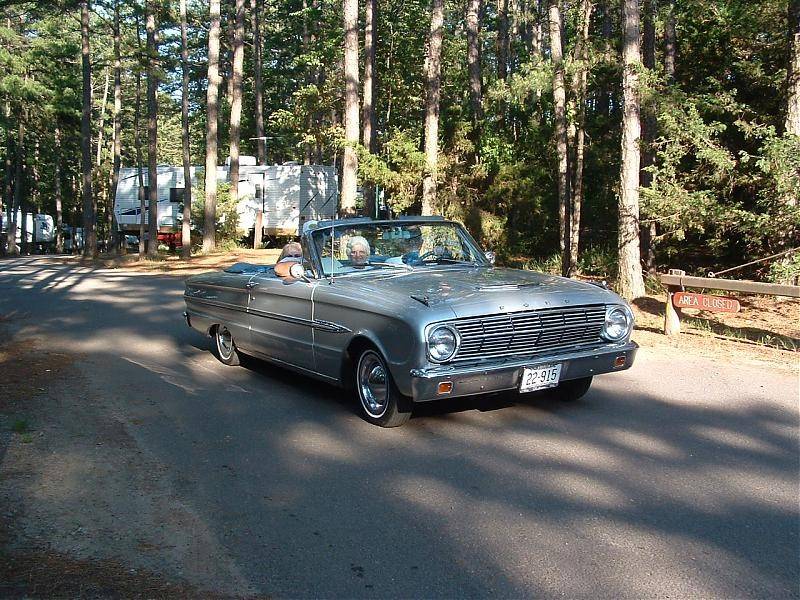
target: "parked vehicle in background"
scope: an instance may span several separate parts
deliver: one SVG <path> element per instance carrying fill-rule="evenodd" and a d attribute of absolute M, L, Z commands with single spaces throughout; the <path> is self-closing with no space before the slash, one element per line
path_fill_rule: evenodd
<path fill-rule="evenodd" d="M 31 251 L 38 253 L 53 252 L 55 249 L 55 230 L 53 217 L 46 214 L 24 213 L 18 209 L 16 217 L 16 242 L 18 246 L 22 245 L 23 237 L 23 217 L 25 220 L 25 229 L 26 241 Z M 2 231 L 3 239 L 7 239 L 8 230 L 10 223 L 8 213 L 4 213 L 2 223 Z"/>
<path fill-rule="evenodd" d="M 241 238 L 250 235 L 255 227 L 258 211 L 262 212 L 262 235 L 295 236 L 301 233 L 303 222 L 333 217 L 338 201 L 337 175 L 334 167 L 322 165 L 256 165 L 254 157 L 242 156 L 240 160 L 239 202 L 237 206 L 238 228 Z M 158 224 L 159 240 L 171 247 L 179 247 L 181 243 L 181 228 L 184 192 L 186 184 L 182 167 L 158 166 Z M 140 220 L 139 181 L 138 168 L 121 168 L 114 209 L 119 231 L 138 236 Z M 229 165 L 217 167 L 217 178 L 220 183 L 229 183 Z M 192 187 L 203 177 L 204 167 L 194 166 L 190 169 Z M 145 169 L 142 174 L 145 188 L 145 208 L 144 223 L 148 225 L 148 177 Z"/>
<path fill-rule="evenodd" d="M 385 427 L 401 425 L 410 417 L 413 403 L 514 389 L 521 393 L 550 389 L 557 398 L 575 400 L 587 392 L 594 376 L 630 368 L 638 346 L 630 340 L 634 315 L 626 302 L 605 287 L 535 272 L 496 267 L 461 225 L 433 216 L 381 221 L 366 218 L 305 223 L 301 239 L 304 263 L 291 266 L 292 279 L 277 278 L 271 266 L 240 263 L 221 272 L 188 277 L 184 297 L 188 325 L 214 338 L 217 355 L 224 364 L 238 364 L 239 353 L 253 355 L 331 383 L 354 388 L 363 417 L 370 422 Z"/>

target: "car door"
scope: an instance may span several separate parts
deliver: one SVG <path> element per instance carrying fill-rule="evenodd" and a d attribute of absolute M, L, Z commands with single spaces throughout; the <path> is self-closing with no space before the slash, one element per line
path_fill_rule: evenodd
<path fill-rule="evenodd" d="M 265 274 L 253 276 L 248 285 L 250 289 L 249 313 L 251 336 L 251 343 L 256 351 L 272 359 L 309 370 L 315 370 L 313 347 L 312 304 L 311 299 L 314 282 L 307 282 Z"/>

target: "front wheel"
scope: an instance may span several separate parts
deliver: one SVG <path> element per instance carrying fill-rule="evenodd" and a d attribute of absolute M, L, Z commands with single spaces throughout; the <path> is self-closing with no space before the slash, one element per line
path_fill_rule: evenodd
<path fill-rule="evenodd" d="M 397 388 L 382 356 L 376 351 L 372 349 L 366 349 L 360 355 L 355 368 L 355 385 L 359 399 L 363 417 L 370 423 L 383 427 L 396 427 L 402 425 L 408 421 L 411 415 L 411 403 L 409 399 L 401 394 Z"/>
<path fill-rule="evenodd" d="M 215 334 L 214 336 L 216 345 L 217 355 L 220 361 L 224 364 L 231 366 L 235 366 L 240 364 L 239 354 L 233 337 L 229 329 L 225 325 L 220 325 L 215 328 Z"/>
<path fill-rule="evenodd" d="M 555 397 L 560 400 L 566 402 L 576 401 L 585 395 L 588 391 L 591 385 L 593 378 L 591 376 L 572 380 L 568 380 L 561 383 L 555 388 L 554 393 Z"/>

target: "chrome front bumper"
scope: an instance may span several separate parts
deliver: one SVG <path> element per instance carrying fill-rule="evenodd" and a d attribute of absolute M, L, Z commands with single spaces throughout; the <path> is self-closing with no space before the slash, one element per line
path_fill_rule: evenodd
<path fill-rule="evenodd" d="M 523 359 L 510 359 L 500 362 L 467 366 L 439 366 L 423 369 L 415 369 L 410 372 L 412 397 L 415 402 L 421 402 L 451 397 L 465 396 L 509 390 L 518 388 L 523 367 L 560 363 L 562 367 L 560 380 L 563 381 L 625 370 L 631 367 L 634 361 L 638 346 L 634 341 L 623 344 L 611 344 L 589 350 L 557 354 L 552 354 Z M 452 383 L 452 391 L 448 393 L 439 393 L 439 384 Z"/>

